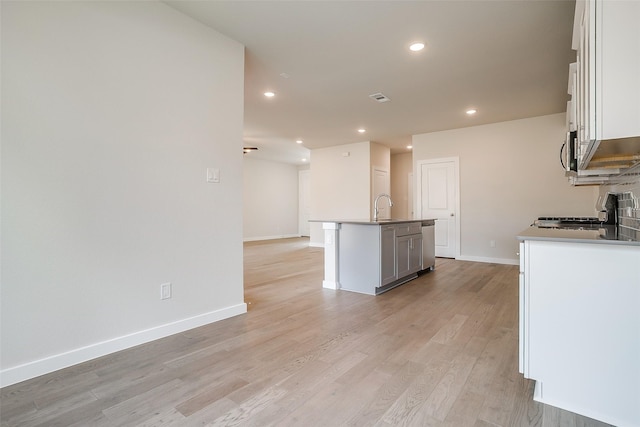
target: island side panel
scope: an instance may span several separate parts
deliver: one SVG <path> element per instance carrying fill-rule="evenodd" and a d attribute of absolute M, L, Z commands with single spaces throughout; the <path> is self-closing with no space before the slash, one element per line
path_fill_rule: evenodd
<path fill-rule="evenodd" d="M 338 245 L 340 224 L 333 222 L 325 222 L 323 225 L 323 230 L 325 234 L 324 243 L 324 268 L 325 276 L 323 282 L 323 288 L 332 289 L 339 289 L 338 252 Z"/>
<path fill-rule="evenodd" d="M 339 232 L 339 281 L 341 289 L 372 295 L 375 295 L 376 286 L 380 284 L 380 226 L 342 223 Z"/>

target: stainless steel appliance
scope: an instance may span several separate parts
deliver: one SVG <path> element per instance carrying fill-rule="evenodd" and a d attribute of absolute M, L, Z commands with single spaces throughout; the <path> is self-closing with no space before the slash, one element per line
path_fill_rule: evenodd
<path fill-rule="evenodd" d="M 617 210 L 618 206 L 617 195 L 613 193 L 607 193 L 604 197 L 600 197 L 598 203 L 598 217 L 540 217 L 535 221 L 533 225 L 539 228 L 585 229 L 597 229 L 606 226 L 618 226 L 617 215 Z"/>
<path fill-rule="evenodd" d="M 598 228 L 602 225 L 602 221 L 595 217 L 540 217 L 536 220 L 535 220 L 533 225 L 539 228 L 552 228 L 575 229 L 582 229 Z"/>
<path fill-rule="evenodd" d="M 423 254 L 423 260 L 422 271 L 431 271 L 435 269 L 435 220 L 422 220 Z"/>
<path fill-rule="evenodd" d="M 567 172 L 577 172 L 577 131 L 567 132 L 567 138 L 561 149 L 561 153 L 560 157 L 561 163 Z"/>
<path fill-rule="evenodd" d="M 540 228 L 570 230 L 586 230 L 597 231 L 601 239 L 608 240 L 633 241 L 638 241 L 638 233 L 632 232 L 630 234 L 619 220 L 620 211 L 619 194 L 609 192 L 600 196 L 597 203 L 598 217 L 540 217 L 531 225 Z"/>

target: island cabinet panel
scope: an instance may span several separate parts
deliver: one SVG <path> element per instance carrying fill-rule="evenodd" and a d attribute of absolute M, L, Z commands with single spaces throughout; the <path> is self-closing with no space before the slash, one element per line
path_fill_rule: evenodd
<path fill-rule="evenodd" d="M 396 229 L 394 225 L 380 226 L 381 254 L 381 286 L 391 283 L 397 279 L 398 273 L 396 259 Z"/>
<path fill-rule="evenodd" d="M 409 258 L 411 250 L 410 248 L 411 240 L 411 236 L 402 236 L 397 238 L 396 243 L 397 247 L 398 259 L 398 275 L 400 276 L 405 275 L 410 273 L 409 262 Z"/>
<path fill-rule="evenodd" d="M 345 222 L 340 224 L 337 241 L 338 261 L 338 289 L 374 295 L 382 293 L 394 287 L 413 279 L 422 268 L 422 244 L 421 221 L 412 221 L 395 224 L 365 223 L 353 223 Z"/>
<path fill-rule="evenodd" d="M 381 285 L 381 227 L 356 224 L 342 224 L 339 233 L 338 251 L 339 267 L 338 281 L 340 289 L 369 294 L 375 294 L 375 289 Z M 395 266 L 392 266 L 391 270 L 395 273 Z"/>
<path fill-rule="evenodd" d="M 636 246 L 576 243 L 572 242 L 525 240 L 520 245 L 520 371 L 528 378 L 536 380 L 535 400 L 616 425 L 640 426 L 640 284 L 640 247 Z"/>
<path fill-rule="evenodd" d="M 409 235 L 397 237 L 397 261 L 398 277 L 402 277 L 421 270 L 422 264 L 422 234 L 416 235 Z"/>

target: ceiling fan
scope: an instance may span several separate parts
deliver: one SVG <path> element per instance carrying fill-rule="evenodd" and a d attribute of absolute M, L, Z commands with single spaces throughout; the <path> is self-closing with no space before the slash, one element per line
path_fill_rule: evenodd
<path fill-rule="evenodd" d="M 243 147 L 243 154 L 246 154 L 252 151 L 257 151 L 258 149 L 258 147 Z"/>

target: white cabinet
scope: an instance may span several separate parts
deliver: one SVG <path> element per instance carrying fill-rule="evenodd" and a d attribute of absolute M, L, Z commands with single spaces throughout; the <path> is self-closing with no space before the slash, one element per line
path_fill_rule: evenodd
<path fill-rule="evenodd" d="M 524 374 L 525 378 L 530 378 L 528 370 L 528 358 L 525 362 L 525 355 L 528 355 L 528 347 L 525 343 L 527 342 L 528 335 L 526 332 L 525 323 L 528 328 L 528 316 L 527 295 L 528 289 L 526 285 L 525 272 L 525 246 L 524 242 L 520 242 L 519 245 L 520 266 L 519 279 L 519 372 Z"/>
<path fill-rule="evenodd" d="M 578 164 L 577 184 L 597 182 L 598 176 L 615 175 L 640 162 L 640 24 L 640 1 L 577 0 L 575 12 L 572 47 L 577 53 L 577 62 L 570 70 L 569 84 L 572 98 L 568 107 L 568 124 L 571 129 L 574 114 L 577 133 L 576 147 Z"/>
<path fill-rule="evenodd" d="M 616 425 L 640 426 L 640 363 L 640 250 L 640 246 L 529 240 L 520 243 L 519 368 L 525 377 L 536 380 L 535 400 Z"/>
<path fill-rule="evenodd" d="M 577 105 L 578 91 L 577 62 L 570 64 L 569 68 L 568 91 L 567 91 L 571 98 L 567 103 L 566 126 L 568 132 L 572 132 L 577 130 Z"/>

